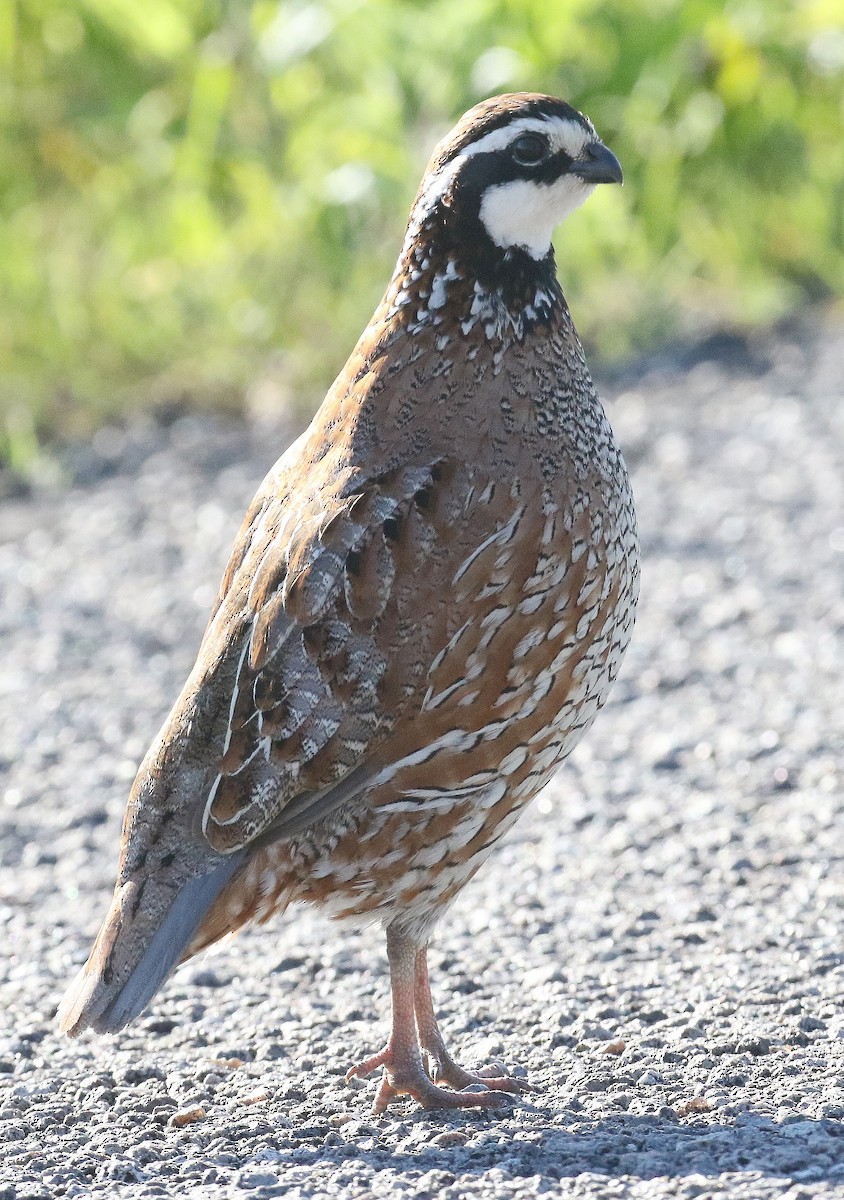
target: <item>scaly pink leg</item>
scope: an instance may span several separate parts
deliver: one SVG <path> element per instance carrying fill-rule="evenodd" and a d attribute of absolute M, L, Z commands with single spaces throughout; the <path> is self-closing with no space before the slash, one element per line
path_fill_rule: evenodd
<path fill-rule="evenodd" d="M 433 1018 L 427 979 L 427 969 L 424 965 L 424 949 L 414 940 L 391 925 L 387 930 L 387 950 L 390 969 L 392 1001 L 392 1026 L 388 1043 L 379 1053 L 352 1067 L 345 1076 L 347 1081 L 354 1077 L 367 1075 L 379 1066 L 384 1068 L 373 1106 L 374 1114 L 383 1113 L 391 1101 L 401 1094 L 409 1095 L 427 1109 L 496 1106 L 504 1100 L 500 1089 L 468 1092 L 448 1090 L 437 1086 L 426 1072 L 421 1053 L 415 1004 L 417 981 L 416 963 L 421 952 L 429 1007 Z M 486 1079 L 474 1079 L 466 1076 L 470 1083 L 490 1087 Z"/>
<path fill-rule="evenodd" d="M 415 1012 L 419 1043 L 431 1078 L 435 1083 L 442 1082 L 458 1090 L 480 1084 L 493 1091 L 512 1093 L 524 1093 L 538 1090 L 525 1080 L 508 1076 L 500 1065 L 492 1064 L 474 1072 L 466 1071 L 455 1062 L 446 1049 L 433 1007 L 427 964 L 427 946 L 423 946 L 416 954 L 415 967 Z"/>

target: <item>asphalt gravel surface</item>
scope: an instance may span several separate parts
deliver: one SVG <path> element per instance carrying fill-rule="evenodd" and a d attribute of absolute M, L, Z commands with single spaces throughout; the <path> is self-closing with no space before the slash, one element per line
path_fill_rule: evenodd
<path fill-rule="evenodd" d="M 0 515 L 0 1197 L 470 1197 L 521 1200 L 543 1194 L 598 1198 L 844 1196 L 844 875 L 842 849 L 844 758 L 844 328 L 814 316 L 798 327 L 749 342 L 726 338 L 634 367 L 601 388 L 633 473 L 643 539 L 643 589 L 637 629 L 613 697 L 587 738 L 448 913 L 431 951 L 432 980 L 444 1031 L 457 1057 L 469 1066 L 495 1060 L 523 1068 L 539 1090 L 500 1112 L 425 1113 L 407 1100 L 372 1118 L 373 1079 L 346 1086 L 345 1067 L 383 1044 L 390 1008 L 381 930 L 351 930 L 301 908 L 183 967 L 134 1026 L 115 1038 L 59 1038 L 54 1015 L 63 989 L 85 957 L 111 891 L 123 804 L 138 762 L 178 692 L 192 660 L 234 534 L 259 479 L 296 430 L 280 418 L 237 423 L 202 415 L 103 430 L 90 445 L 62 452 L 63 482 L 18 493 L 7 477 Z"/>

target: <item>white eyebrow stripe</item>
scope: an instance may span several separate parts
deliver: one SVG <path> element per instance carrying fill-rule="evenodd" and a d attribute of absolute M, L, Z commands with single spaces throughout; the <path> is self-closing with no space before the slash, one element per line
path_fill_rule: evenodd
<path fill-rule="evenodd" d="M 507 124 L 491 132 L 468 146 L 458 155 L 456 160 L 464 161 L 479 154 L 505 148 L 525 133 L 538 133 L 549 137 L 553 153 L 563 149 L 570 157 L 577 157 L 589 142 L 596 140 L 596 135 L 579 122 L 569 118 L 549 117 L 527 117 Z"/>

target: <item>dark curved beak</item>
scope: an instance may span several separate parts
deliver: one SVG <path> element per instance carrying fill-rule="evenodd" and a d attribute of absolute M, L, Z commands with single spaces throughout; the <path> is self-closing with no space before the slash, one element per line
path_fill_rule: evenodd
<path fill-rule="evenodd" d="M 588 145 L 584 149 L 582 157 L 575 160 L 570 169 L 571 173 L 590 183 L 623 183 L 623 174 L 621 164 L 614 154 L 599 140 Z"/>

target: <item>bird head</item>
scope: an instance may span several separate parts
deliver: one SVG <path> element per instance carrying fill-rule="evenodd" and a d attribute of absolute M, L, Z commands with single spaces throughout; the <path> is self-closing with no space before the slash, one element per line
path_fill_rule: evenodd
<path fill-rule="evenodd" d="M 535 260 L 544 260 L 551 251 L 551 236 L 556 226 L 588 197 L 598 183 L 622 183 L 622 169 L 616 156 L 602 143 L 589 119 L 562 100 L 539 94 L 519 93 L 494 97 L 473 107 L 437 146 L 425 174 L 410 218 L 413 231 L 429 230 L 441 238 L 450 236 L 464 249 L 473 245 L 485 257 L 506 255 L 517 250 Z"/>

